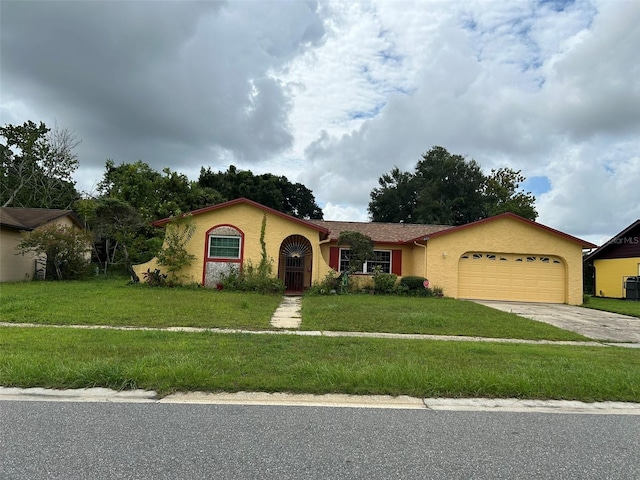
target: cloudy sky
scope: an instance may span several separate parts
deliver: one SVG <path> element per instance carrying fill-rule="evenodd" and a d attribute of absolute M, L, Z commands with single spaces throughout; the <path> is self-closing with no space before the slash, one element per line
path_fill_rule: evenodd
<path fill-rule="evenodd" d="M 142 160 L 159 170 L 167 166 L 196 180 L 201 166 L 224 171 L 230 164 L 259 173 L 270 172 L 304 184 L 313 191 L 328 220 L 366 220 L 369 195 L 379 176 L 397 166 L 411 172 L 422 154 L 436 144 L 478 161 L 486 171 L 503 166 L 521 170 L 528 180 L 524 187 L 536 195 L 540 222 L 599 244 L 640 217 L 640 0 L 517 1 L 231 1 L 227 2 L 111 1 L 1 1 L 0 6 L 1 36 L 0 123 L 20 124 L 29 119 L 72 130 L 83 142 L 77 150 L 81 165 L 76 176 L 79 188 L 90 193 L 103 175 L 105 159 L 129 163 Z"/>

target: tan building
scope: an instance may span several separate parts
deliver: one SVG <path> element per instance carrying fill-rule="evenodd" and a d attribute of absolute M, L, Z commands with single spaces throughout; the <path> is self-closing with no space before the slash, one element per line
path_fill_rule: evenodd
<path fill-rule="evenodd" d="M 35 278 L 44 278 L 46 271 L 46 258 L 39 258 L 33 253 L 22 254 L 18 253 L 17 248 L 25 233 L 30 232 L 40 227 L 51 224 L 74 225 L 81 229 L 83 225 L 72 210 L 27 208 L 0 207 L 0 282 L 31 280 Z"/>
<path fill-rule="evenodd" d="M 274 270 L 290 291 L 300 291 L 322 281 L 331 270 L 341 272 L 349 267 L 349 248 L 336 243 L 342 231 L 355 231 L 368 235 L 374 242 L 376 259 L 365 264 L 359 278 L 365 281 L 375 269 L 401 276 L 421 276 L 429 279 L 430 285 L 442 288 L 445 295 L 456 298 L 485 299 L 582 304 L 582 249 L 597 246 L 567 234 L 509 213 L 496 216 L 458 227 L 431 225 L 322 221 L 297 219 L 246 199 L 242 198 L 190 212 L 197 228 L 186 248 L 197 258 L 182 274 L 191 281 L 213 288 L 231 265 L 241 266 L 247 262 L 257 265 L 262 255 L 261 237 L 264 242 L 267 257 L 273 261 Z M 155 259 L 150 262 L 134 267 L 139 276 L 148 269 L 159 268 Z M 153 224 L 158 227 L 166 226 L 172 219 L 162 219 Z"/>

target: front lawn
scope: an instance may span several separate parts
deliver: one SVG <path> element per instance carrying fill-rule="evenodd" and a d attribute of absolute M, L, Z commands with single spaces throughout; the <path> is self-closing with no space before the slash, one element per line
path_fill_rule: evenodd
<path fill-rule="evenodd" d="M 91 281 L 35 282 L 4 283 L 0 285 L 0 320 L 5 322 L 68 325 L 72 324 L 157 327 L 180 326 L 250 329 L 270 329 L 270 318 L 282 300 L 281 296 L 219 291 L 201 288 L 164 288 L 141 285 L 130 285 L 123 279 L 96 280 Z"/>
<path fill-rule="evenodd" d="M 98 386 L 119 389 L 140 388 L 157 391 L 162 395 L 175 391 L 248 391 L 408 395 L 418 397 L 477 397 L 551 399 L 565 399 L 587 401 L 640 401 L 640 351 L 615 347 L 597 347 L 378 339 L 239 334 L 183 333 L 156 331 L 126 331 L 43 328 L 0 327 L 0 385 L 19 387 L 77 388 Z"/>
<path fill-rule="evenodd" d="M 640 317 L 640 301 L 635 301 L 596 297 L 588 297 L 588 300 L 583 305 L 584 307 L 607 311 L 631 316 Z"/>
<path fill-rule="evenodd" d="M 333 295 L 329 296 L 304 296 L 302 313 L 302 329 L 307 330 L 407 333 L 474 336 L 498 338 L 561 340 L 589 340 L 585 337 L 544 323 L 523 318 L 514 314 L 497 310 L 469 301 L 464 301 L 447 298 L 424 298 L 370 295 Z"/>

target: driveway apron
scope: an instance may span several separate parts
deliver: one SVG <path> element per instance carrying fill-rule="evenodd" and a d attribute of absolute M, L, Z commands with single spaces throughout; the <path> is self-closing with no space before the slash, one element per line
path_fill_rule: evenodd
<path fill-rule="evenodd" d="M 640 318 L 617 314 L 583 307 L 561 304 L 492 301 L 476 300 L 475 302 L 489 307 L 513 313 L 523 317 L 547 323 L 563 329 L 575 332 L 596 340 L 636 344 L 640 349 Z"/>

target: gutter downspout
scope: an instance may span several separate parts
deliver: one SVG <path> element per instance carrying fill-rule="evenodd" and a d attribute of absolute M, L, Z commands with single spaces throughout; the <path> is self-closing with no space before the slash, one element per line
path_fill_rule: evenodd
<path fill-rule="evenodd" d="M 424 249 L 424 259 L 423 276 L 424 278 L 428 278 L 427 273 L 427 245 L 425 245 L 421 244 L 416 241 L 412 242 L 417 246 L 423 247 Z M 428 240 L 428 237 L 423 240 Z"/>

